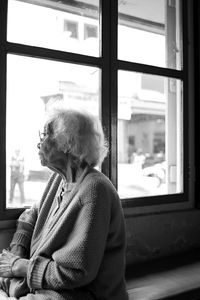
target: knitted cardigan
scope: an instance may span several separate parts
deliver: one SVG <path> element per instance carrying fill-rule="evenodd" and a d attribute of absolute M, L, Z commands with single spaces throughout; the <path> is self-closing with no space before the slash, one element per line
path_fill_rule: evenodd
<path fill-rule="evenodd" d="M 106 300 L 128 300 L 126 290 L 124 276 L 125 260 L 125 228 L 123 214 L 119 198 L 117 193 L 114 187 L 107 177 L 100 172 L 87 166 L 75 184 L 66 184 L 63 198 L 61 202 L 59 196 L 63 182 L 60 176 L 55 173 L 51 176 L 39 205 L 23 212 L 18 221 L 17 229 L 12 241 L 11 245 L 17 244 L 23 246 L 30 254 L 30 261 L 27 276 L 27 284 L 31 292 L 18 299 L 29 300 L 30 299 L 75 300 L 97 299 Z"/>

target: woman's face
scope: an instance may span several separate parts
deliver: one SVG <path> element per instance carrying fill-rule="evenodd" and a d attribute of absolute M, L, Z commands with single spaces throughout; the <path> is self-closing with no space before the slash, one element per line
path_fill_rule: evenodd
<path fill-rule="evenodd" d="M 43 133 L 40 133 L 40 142 L 38 145 L 39 151 L 39 155 L 41 163 L 44 166 L 56 168 L 59 160 L 60 160 L 61 156 L 61 151 L 58 151 L 56 146 L 56 142 L 51 138 L 51 133 L 47 125 L 46 127 L 45 125 Z M 63 157 L 63 152 L 62 155 Z"/>

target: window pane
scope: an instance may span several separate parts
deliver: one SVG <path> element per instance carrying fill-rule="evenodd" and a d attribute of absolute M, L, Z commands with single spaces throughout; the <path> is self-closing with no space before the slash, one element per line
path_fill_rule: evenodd
<path fill-rule="evenodd" d="M 46 181 L 49 176 L 49 170 L 41 166 L 39 162 L 37 145 L 39 141 L 38 131 L 42 129 L 44 118 L 45 109 L 47 104 L 56 100 L 65 101 L 68 107 L 83 108 L 98 116 L 99 114 L 99 91 L 100 71 L 96 68 L 65 63 L 55 62 L 48 60 L 39 59 L 13 55 L 8 55 L 7 64 L 7 113 L 6 136 L 7 140 L 6 147 L 7 159 L 6 157 L 7 171 L 7 207 L 18 207 L 31 205 L 35 202 L 40 200 Z"/>
<path fill-rule="evenodd" d="M 99 56 L 99 0 L 87 1 L 50 1 L 52 0 L 40 1 L 36 0 L 28 1 L 9 0 L 8 13 L 8 41 L 35 46 L 37 46 L 76 53 L 85 54 L 95 56 Z M 85 32 L 85 26 L 88 26 L 88 33 Z M 93 32 L 96 28 L 95 35 Z"/>
<path fill-rule="evenodd" d="M 180 0 L 174 0 L 169 1 L 163 0 L 137 0 L 123 1 L 119 0 L 118 3 L 119 14 L 118 23 L 118 47 L 119 59 L 129 61 L 146 64 L 175 69 L 182 69 L 181 61 L 182 47 L 180 5 Z"/>
<path fill-rule="evenodd" d="M 183 161 L 182 146 L 183 142 L 182 107 L 182 84 L 180 80 L 152 75 L 133 72 L 119 71 L 118 76 L 118 190 L 121 198 L 127 198 L 179 193 L 183 192 Z"/>

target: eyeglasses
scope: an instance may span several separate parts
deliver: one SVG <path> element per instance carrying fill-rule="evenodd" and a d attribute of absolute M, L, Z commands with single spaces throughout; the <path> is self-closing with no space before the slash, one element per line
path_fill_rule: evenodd
<path fill-rule="evenodd" d="M 40 132 L 39 130 L 39 134 L 40 142 L 43 142 L 48 135 L 48 133 L 44 132 Z"/>

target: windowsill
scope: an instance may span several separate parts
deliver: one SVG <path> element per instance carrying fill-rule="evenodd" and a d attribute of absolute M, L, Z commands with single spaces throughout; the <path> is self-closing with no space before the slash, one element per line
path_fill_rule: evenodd
<path fill-rule="evenodd" d="M 151 214 L 151 215 L 155 214 L 164 213 L 175 212 L 189 210 L 196 210 L 194 201 L 192 200 L 185 201 L 179 202 L 158 204 L 141 206 L 134 206 L 134 202 L 132 208 L 131 205 L 126 206 L 126 204 L 123 204 L 123 200 L 122 199 L 122 204 L 125 217 L 128 218 L 134 216 L 147 215 Z"/>
<path fill-rule="evenodd" d="M 12 229 L 16 228 L 16 220 L 0 220 L 0 230 L 8 229 Z"/>

